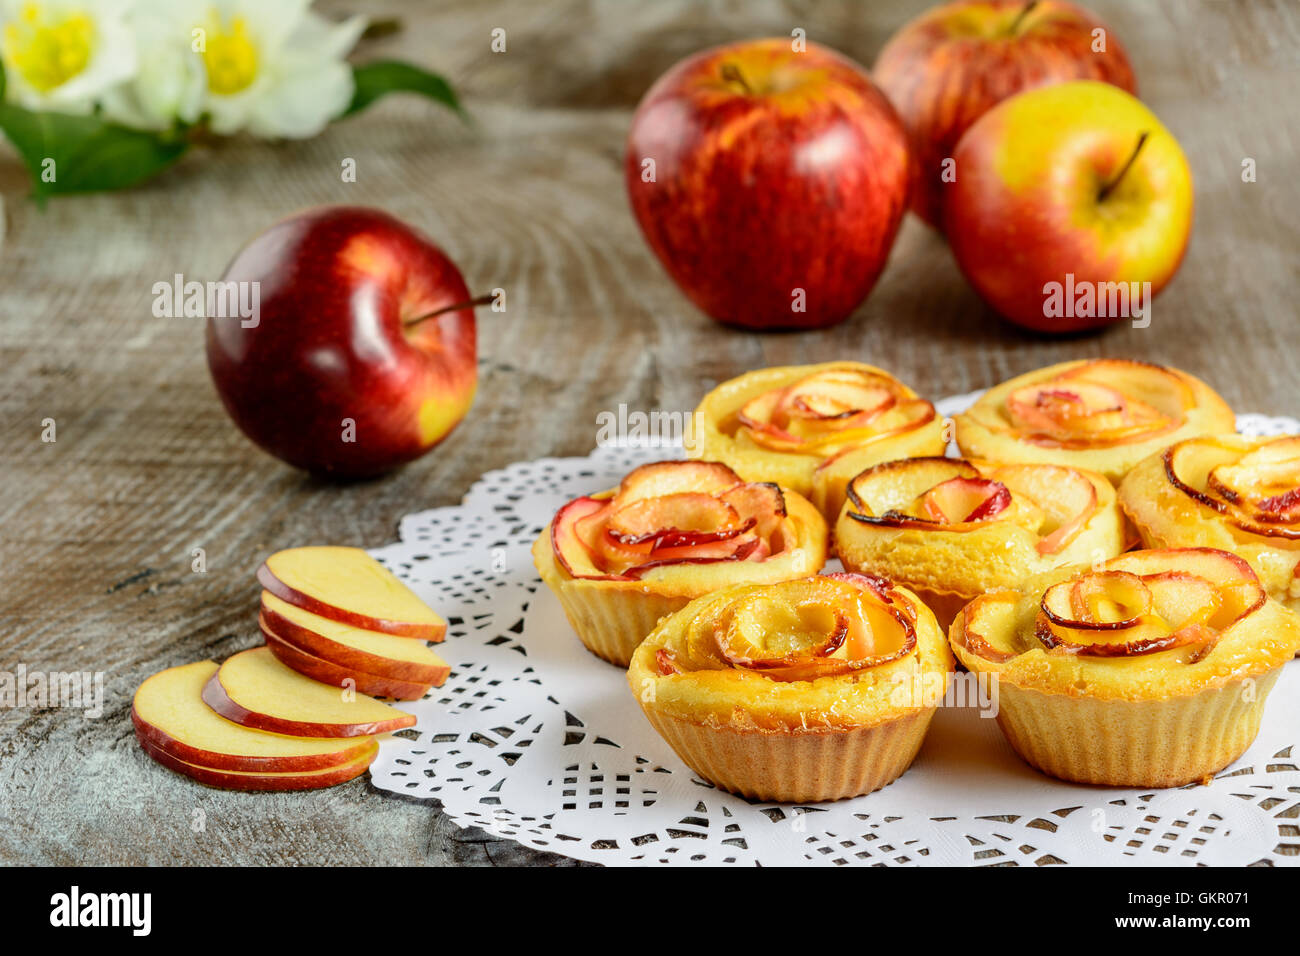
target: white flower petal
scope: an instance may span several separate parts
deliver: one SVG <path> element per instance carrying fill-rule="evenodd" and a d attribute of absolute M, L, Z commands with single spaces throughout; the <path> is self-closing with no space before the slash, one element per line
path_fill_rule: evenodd
<path fill-rule="evenodd" d="M 254 135 L 266 137 L 307 138 L 319 134 L 330 122 L 344 111 L 351 101 L 355 87 L 351 69 L 341 61 L 289 57 L 282 74 L 254 107 L 249 128 Z"/>
<path fill-rule="evenodd" d="M 343 22 L 330 21 L 309 11 L 290 39 L 289 44 L 293 49 L 309 51 L 320 58 L 339 59 L 345 58 L 357 43 L 369 22 L 365 15 L 356 15 Z"/>
<path fill-rule="evenodd" d="M 273 58 L 283 46 L 308 13 L 312 0 L 220 0 L 216 5 L 223 15 L 223 23 L 234 17 L 241 17 L 256 40 L 260 55 L 267 59 Z"/>

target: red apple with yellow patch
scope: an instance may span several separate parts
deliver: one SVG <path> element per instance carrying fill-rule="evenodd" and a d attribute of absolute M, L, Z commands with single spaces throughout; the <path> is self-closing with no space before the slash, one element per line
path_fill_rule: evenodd
<path fill-rule="evenodd" d="M 1062 0 L 961 0 L 928 10 L 901 28 L 889 41 L 878 58 L 872 75 L 896 108 L 911 138 L 915 178 L 912 193 L 912 209 L 927 222 L 940 227 L 943 198 L 953 175 L 961 172 L 948 164 L 961 135 L 985 112 L 1001 101 L 1020 92 L 1058 82 L 1087 79 L 1107 82 L 1136 94 L 1135 76 L 1124 48 L 1108 28 L 1091 13 Z"/>
<path fill-rule="evenodd" d="M 958 173 L 945 202 L 945 227 L 956 262 L 983 299 L 994 309 L 1018 325 L 1041 331 L 1066 332 L 1095 328 L 1117 321 L 1150 320 L 1150 301 L 1177 272 L 1190 238 L 1194 204 L 1192 174 L 1179 143 L 1144 104 L 1113 85 L 1092 81 L 1077 81 L 1028 91 L 1004 101 L 979 119 L 965 134 L 954 152 Z"/>
<path fill-rule="evenodd" d="M 649 244 L 674 281 L 701 310 L 721 323 L 754 329 L 827 327 L 844 319 L 866 298 L 883 268 L 905 210 L 910 172 L 906 135 L 891 106 L 859 65 L 823 47 L 786 38 L 737 43 L 707 50 L 678 63 L 651 87 L 636 112 L 626 147 L 625 176 L 631 207 Z"/>
<path fill-rule="evenodd" d="M 257 289 L 258 314 L 253 317 L 217 316 L 208 318 L 207 355 L 213 379 L 224 405 L 242 431 L 258 445 L 292 465 L 316 473 L 352 478 L 379 475 L 424 454 L 446 437 L 467 412 L 474 397 L 477 376 L 475 317 L 466 283 L 450 258 L 424 235 L 380 210 L 358 207 L 326 207 L 285 219 L 257 236 L 235 257 L 222 280 Z"/>

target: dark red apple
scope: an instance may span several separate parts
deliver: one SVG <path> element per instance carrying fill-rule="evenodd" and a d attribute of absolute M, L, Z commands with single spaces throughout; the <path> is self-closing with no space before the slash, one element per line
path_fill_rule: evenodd
<path fill-rule="evenodd" d="M 633 119 L 624 162 L 631 207 L 649 244 L 674 281 L 700 309 L 721 323 L 755 329 L 826 327 L 844 319 L 865 299 L 883 268 L 906 207 L 909 171 L 906 135 L 890 104 L 857 64 L 825 48 L 784 38 L 739 43 L 706 50 L 675 65 L 647 92 Z"/>
<path fill-rule="evenodd" d="M 222 281 L 255 284 L 260 314 L 208 317 L 207 356 L 213 379 L 224 405 L 240 429 L 259 446 L 292 465 L 316 473 L 345 477 L 377 476 L 422 455 L 443 439 L 468 412 L 476 387 L 476 334 L 472 305 L 431 314 L 471 300 L 460 272 L 442 250 L 411 227 L 380 210 L 358 207 L 328 207 L 305 212 L 270 227 L 237 253 Z"/>
<path fill-rule="evenodd" d="M 930 9 L 902 27 L 879 54 L 872 76 L 894 104 L 911 138 L 916 178 L 912 192 L 912 209 L 929 224 L 941 228 L 942 201 L 951 178 L 944 180 L 945 167 L 964 131 L 996 103 L 1024 90 L 1063 81 L 1093 79 L 1108 82 L 1130 93 L 1137 92 L 1134 74 L 1125 51 L 1116 37 L 1091 13 L 1061 0 L 961 0 Z M 960 167 L 949 171 L 960 179 Z"/>

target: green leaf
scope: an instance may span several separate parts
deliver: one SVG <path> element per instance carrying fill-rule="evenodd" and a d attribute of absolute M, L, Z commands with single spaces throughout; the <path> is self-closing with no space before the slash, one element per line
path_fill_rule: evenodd
<path fill-rule="evenodd" d="M 97 116 L 85 116 L 29 110 L 10 104 L 0 104 L 0 129 L 19 152 L 32 177 L 33 194 L 40 202 L 52 195 L 79 193 L 128 188 L 156 175 L 176 161 L 188 149 L 189 143 L 179 134 L 135 130 L 108 122 Z"/>
<path fill-rule="evenodd" d="M 452 88 L 443 77 L 407 63 L 396 61 L 379 61 L 353 67 L 355 90 L 353 100 L 343 116 L 350 116 L 370 106 L 374 101 L 387 94 L 395 92 L 410 92 L 419 94 L 447 106 L 463 118 L 465 114 Z"/>

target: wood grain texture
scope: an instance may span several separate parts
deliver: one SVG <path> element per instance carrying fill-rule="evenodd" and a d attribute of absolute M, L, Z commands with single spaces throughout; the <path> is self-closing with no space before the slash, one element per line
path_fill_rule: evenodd
<path fill-rule="evenodd" d="M 395 98 L 309 142 L 277 145 L 238 140 L 192 157 L 154 183 L 126 194 L 53 201 L 43 213 L 25 199 L 25 177 L 15 157 L 0 152 L 0 184 L 9 228 L 0 257 L 0 461 L 0 669 L 106 671 L 106 713 L 97 721 L 60 709 L 0 711 L 0 863 L 442 864 L 569 863 L 451 825 L 432 805 L 383 794 L 363 781 L 307 795 L 225 794 L 201 788 L 156 766 L 136 748 L 127 714 L 133 689 L 154 670 L 206 656 L 219 658 L 257 642 L 255 567 L 271 549 L 307 543 L 384 544 L 405 512 L 454 503 L 482 471 L 536 456 L 585 454 L 594 443 L 596 413 L 615 407 L 689 409 L 712 383 L 761 365 L 856 358 L 887 367 L 928 396 L 966 391 L 1048 363 L 1084 356 L 1129 356 L 1173 364 L 1206 378 L 1239 410 L 1299 414 L 1296 295 L 1300 288 L 1300 167 L 1293 105 L 1300 96 L 1300 8 L 1289 1 L 1090 3 L 1122 38 L 1136 64 L 1141 93 L 1185 146 L 1197 179 L 1197 225 L 1183 271 L 1154 306 L 1152 327 L 1063 340 L 1028 337 L 988 314 L 958 273 L 940 238 L 909 218 L 878 288 L 853 318 L 831 331 L 763 336 L 724 330 L 702 317 L 666 279 L 639 237 L 624 198 L 620 156 L 632 108 L 654 78 L 680 56 L 716 42 L 801 28 L 868 65 L 883 43 L 924 2 L 694 2 L 397 0 L 365 4 L 370 15 L 401 17 L 405 30 L 361 48 L 359 58 L 399 56 L 442 69 L 467 99 L 472 127 L 421 101 Z M 207 375 L 200 322 L 151 316 L 151 285 L 174 274 L 213 279 L 247 236 L 284 214 L 321 202 L 375 204 L 420 226 L 448 249 L 474 290 L 507 289 L 508 312 L 482 315 L 480 396 L 466 424 L 427 458 L 383 480 L 344 488 L 308 479 L 255 450 L 226 420 Z M 192 548 L 206 548 L 208 573 L 190 572 Z M 489 51 L 492 28 L 507 30 L 507 53 Z M 341 183 L 340 161 L 356 159 L 358 182 Z M 1256 159 L 1258 183 L 1241 182 L 1242 158 Z M 56 419 L 57 442 L 41 442 L 42 419 Z M 190 829 L 196 809 L 206 814 L 203 833 Z"/>

